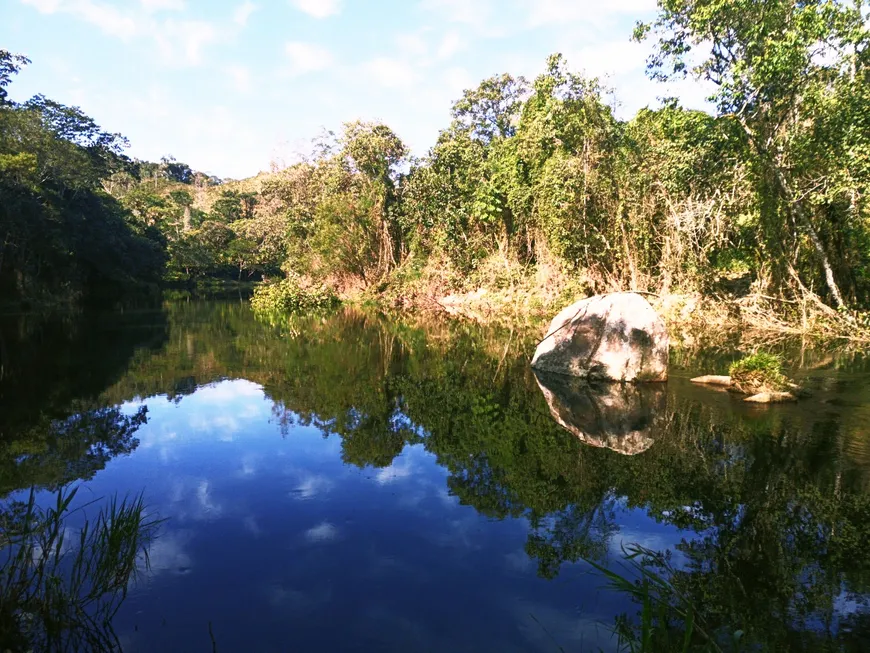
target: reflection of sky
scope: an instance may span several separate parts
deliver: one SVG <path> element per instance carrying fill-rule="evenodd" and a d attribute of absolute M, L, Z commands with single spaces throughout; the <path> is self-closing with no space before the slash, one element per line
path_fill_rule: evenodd
<path fill-rule="evenodd" d="M 316 427 L 294 426 L 284 440 L 260 386 L 239 379 L 206 386 L 174 403 L 158 396 L 124 407 L 131 411 L 147 403 L 149 422 L 137 434 L 142 443 L 133 455 L 116 459 L 87 486 L 96 496 L 144 490 L 150 509 L 169 520 L 151 551 L 151 574 L 130 594 L 115 622 L 128 651 L 208 650 L 210 621 L 219 650 L 285 650 L 360 650 L 541 651 L 564 650 L 612 649 L 616 644 L 608 629 L 615 615 L 628 608 L 602 589 L 603 580 L 584 565 L 568 565 L 552 583 L 537 577 L 537 565 L 524 551 L 528 529 L 525 520 L 491 521 L 447 492 L 446 473 L 420 445 L 408 447 L 388 467 L 360 469 L 342 464 L 339 437 L 324 438 Z M 615 552 L 624 539 L 654 546 L 674 544 L 677 532 L 618 505 L 616 515 L 623 529 L 610 544 Z"/>

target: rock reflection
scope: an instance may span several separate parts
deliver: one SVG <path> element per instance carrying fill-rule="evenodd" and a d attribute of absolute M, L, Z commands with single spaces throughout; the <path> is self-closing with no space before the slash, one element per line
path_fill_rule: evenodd
<path fill-rule="evenodd" d="M 658 416 L 663 415 L 666 402 L 665 390 L 660 386 L 609 383 L 591 384 L 581 379 L 534 370 L 535 377 L 555 421 L 586 444 L 597 447 L 607 448 L 625 455 L 634 455 L 644 452 L 654 444 L 653 436 Z"/>

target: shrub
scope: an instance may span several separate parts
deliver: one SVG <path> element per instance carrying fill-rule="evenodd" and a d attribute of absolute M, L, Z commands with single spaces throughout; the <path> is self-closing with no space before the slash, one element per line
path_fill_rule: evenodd
<path fill-rule="evenodd" d="M 259 284 L 255 289 L 251 300 L 252 308 L 259 312 L 290 312 L 305 311 L 329 308 L 337 305 L 341 302 L 331 289 L 323 287 L 303 287 L 297 278 L 290 277 L 277 282 Z"/>
<path fill-rule="evenodd" d="M 782 359 L 776 355 L 764 353 L 756 353 L 733 363 L 728 370 L 734 386 L 742 390 L 756 392 L 764 389 L 776 391 L 783 391 L 788 389 L 789 382 L 782 370 Z"/>

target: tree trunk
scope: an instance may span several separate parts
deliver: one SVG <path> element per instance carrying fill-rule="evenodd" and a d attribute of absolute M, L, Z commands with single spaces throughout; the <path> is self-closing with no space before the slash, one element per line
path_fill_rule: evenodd
<path fill-rule="evenodd" d="M 742 116 L 739 120 L 740 124 L 747 136 L 751 145 L 756 151 L 764 165 L 773 173 L 773 177 L 795 220 L 806 232 L 818 256 L 824 272 L 826 284 L 838 309 L 846 306 L 836 280 L 830 260 L 818 235 L 801 202 L 795 195 L 782 169 L 774 160 L 767 148 L 761 144 L 753 131 Z"/>
<path fill-rule="evenodd" d="M 625 211 L 624 206 L 621 201 L 616 215 L 619 222 L 623 247 L 630 274 L 630 290 L 634 292 L 638 289 L 637 271 L 633 256 L 632 257 L 631 249 L 627 232 L 625 225 Z"/>
<path fill-rule="evenodd" d="M 774 171 L 778 184 L 788 203 L 790 209 L 796 217 L 796 221 L 805 229 L 818 256 L 824 272 L 826 283 L 838 309 L 847 307 L 835 278 L 832 265 L 826 251 L 801 202 L 794 195 L 781 169 L 775 166 Z"/>

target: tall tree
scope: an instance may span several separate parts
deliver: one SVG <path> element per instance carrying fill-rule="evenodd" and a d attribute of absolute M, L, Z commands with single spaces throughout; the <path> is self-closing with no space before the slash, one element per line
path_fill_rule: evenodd
<path fill-rule="evenodd" d="M 869 39 L 860 1 L 853 7 L 837 0 L 769 0 L 660 0 L 658 17 L 653 24 L 639 24 L 635 32 L 636 39 L 643 39 L 653 32 L 658 38 L 655 52 L 647 62 L 651 77 L 665 80 L 690 74 L 715 86 L 712 98 L 721 114 L 736 120 L 753 152 L 757 169 L 757 184 L 769 256 L 790 268 L 788 247 L 805 235 L 818 259 L 830 297 L 838 308 L 846 306 L 827 247 L 819 236 L 819 226 L 808 205 L 806 189 L 800 188 L 793 172 L 794 144 L 791 136 L 802 121 L 813 119 L 803 109 L 803 100 L 842 75 L 857 75 Z"/>

